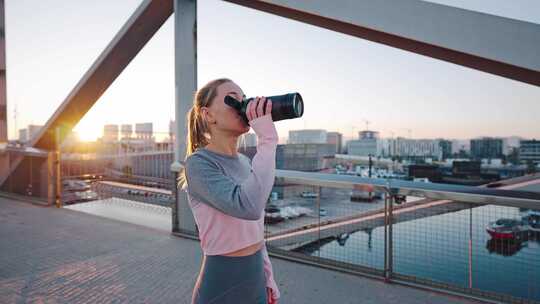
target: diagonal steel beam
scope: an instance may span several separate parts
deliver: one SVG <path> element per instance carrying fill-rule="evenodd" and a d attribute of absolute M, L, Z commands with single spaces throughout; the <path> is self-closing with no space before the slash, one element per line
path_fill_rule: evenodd
<path fill-rule="evenodd" d="M 540 87 L 540 25 L 463 9 L 417 0 L 376 0 L 344 0 L 338 1 L 316 0 L 223 0 L 232 3 L 281 16 L 412 52 L 534 85 Z"/>
<path fill-rule="evenodd" d="M 173 0 L 144 0 L 89 69 L 48 121 L 38 136 L 31 141 L 31 146 L 48 150 L 53 149 L 55 145 L 54 135 L 57 127 L 61 127 L 60 142 L 64 139 L 67 134 L 89 110 L 100 97 L 158 30 L 173 13 Z"/>
<path fill-rule="evenodd" d="M 151 38 L 172 14 L 174 9 L 173 0 L 144 0 L 135 11 L 92 65 L 58 108 L 35 138 L 30 139 L 29 146 L 47 150 L 55 150 L 56 137 L 60 143 L 71 130 L 90 109 L 99 98 Z M 23 159 L 22 155 L 16 159 L 11 161 L 9 168 L 0 173 L 0 185 L 2 185 L 10 175 L 25 175 L 17 171 Z"/>

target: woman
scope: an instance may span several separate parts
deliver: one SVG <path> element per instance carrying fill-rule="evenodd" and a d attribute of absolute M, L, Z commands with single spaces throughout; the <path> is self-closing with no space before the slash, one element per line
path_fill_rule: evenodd
<path fill-rule="evenodd" d="M 264 209 L 273 185 L 275 173 L 275 156 L 278 137 L 271 115 L 272 102 L 262 97 L 258 97 L 248 105 L 246 115 L 249 121 L 247 125 L 236 110 L 224 103 L 224 98 L 228 95 L 242 101 L 244 94 L 240 87 L 228 79 L 217 79 L 208 83 L 195 94 L 194 103 L 188 114 L 188 133 L 184 175 L 181 182 L 188 195 L 188 201 L 197 225 L 202 250 L 204 254 L 201 269 L 193 292 L 192 303 L 239 303 L 277 303 L 280 294 L 273 276 L 272 266 L 269 259 L 264 239 Z M 257 136 L 257 152 L 252 161 L 244 155 L 236 151 L 239 136 L 249 131 L 251 125 Z"/>

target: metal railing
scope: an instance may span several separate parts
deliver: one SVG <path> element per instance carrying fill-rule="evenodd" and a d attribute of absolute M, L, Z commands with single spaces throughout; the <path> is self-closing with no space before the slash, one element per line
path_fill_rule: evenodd
<path fill-rule="evenodd" d="M 513 238 L 502 239 L 491 237 L 485 227 L 500 219 L 521 219 L 521 224 L 529 210 L 540 210 L 540 193 L 515 190 L 522 184 L 536 184 L 540 189 L 540 175 L 520 178 L 517 185 L 505 186 L 514 190 L 415 182 L 390 179 L 370 179 L 357 176 L 280 170 L 276 170 L 276 178 L 265 216 L 265 237 L 271 255 L 301 262 L 398 283 L 452 293 L 492 302 L 540 303 L 540 232 L 531 230 L 517 231 Z M 66 204 L 89 201 L 88 208 L 93 208 L 92 204 L 118 213 L 121 208 L 151 208 L 146 211 L 155 217 L 156 222 L 163 218 L 177 218 L 176 210 L 175 189 L 165 189 L 156 179 L 156 185 L 146 184 L 152 181 L 152 177 L 130 175 L 122 177 L 126 172 L 106 168 L 111 165 L 95 159 L 62 158 L 59 170 L 62 184 L 61 203 Z M 80 189 L 96 197 L 75 197 L 62 185 L 69 180 L 83 180 L 95 174 L 89 189 Z M 197 232 L 184 228 L 180 220 L 180 227 L 173 227 L 173 231 L 188 237 L 197 237 Z M 36 174 L 34 159 L 29 158 L 29 174 Z M 44 169 L 51 161 L 41 160 L 40 164 Z M 46 154 L 32 155 L 43 159 Z M 30 185 L 36 178 L 29 176 Z"/>
<path fill-rule="evenodd" d="M 266 238 L 269 250 L 273 255 L 330 268 L 375 277 L 394 282 L 458 294 L 487 301 L 497 301 L 521 303 L 540 303 L 540 230 L 526 224 L 527 215 L 530 210 L 540 210 L 540 193 L 524 191 L 392 180 L 362 178 L 357 176 L 277 170 L 275 188 L 279 198 L 272 201 L 270 210 L 293 208 L 291 217 L 285 214 L 282 219 L 269 217 L 267 208 Z M 492 223 L 505 218 L 515 219 L 519 229 L 510 238 L 490 237 L 486 229 Z M 540 189 L 540 175 L 520 183 L 537 183 Z M 371 193 L 354 188 L 367 190 L 367 186 L 372 186 Z M 513 189 L 521 184 L 506 186 Z"/>

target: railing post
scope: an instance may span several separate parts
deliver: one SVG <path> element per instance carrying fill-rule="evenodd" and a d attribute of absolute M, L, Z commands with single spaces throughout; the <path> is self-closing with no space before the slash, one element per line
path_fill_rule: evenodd
<path fill-rule="evenodd" d="M 57 208 L 61 208 L 62 206 L 61 193 L 62 189 L 61 178 L 61 165 L 60 161 L 61 156 L 60 151 L 60 140 L 61 136 L 60 131 L 60 127 L 57 127 L 55 131 L 55 149 L 54 156 L 55 180 L 56 184 L 55 195 L 55 204 Z"/>
<path fill-rule="evenodd" d="M 172 232 L 174 232 L 178 233 L 179 231 L 178 204 L 178 189 L 177 182 L 180 175 L 180 172 L 182 168 L 180 163 L 178 162 L 174 162 L 171 166 L 171 171 L 173 174 L 173 180 L 171 190 L 173 195 L 173 199 L 171 203 L 172 225 Z"/>
<path fill-rule="evenodd" d="M 385 282 L 387 282 L 388 262 L 388 253 L 387 255 L 388 249 L 388 232 L 387 234 L 388 228 L 388 202 L 390 198 L 390 193 L 388 190 L 385 194 L 384 205 L 384 274 Z"/>
<path fill-rule="evenodd" d="M 470 205 L 469 212 L 469 254 L 468 252 L 469 260 L 469 279 L 468 277 L 469 285 L 469 289 L 472 289 L 473 284 L 472 273 L 473 269 L 472 250 L 473 252 L 472 235 L 473 231 L 472 230 L 472 219 L 473 221 L 472 212 L 472 205 Z"/>
<path fill-rule="evenodd" d="M 389 200 L 388 221 L 388 268 L 386 280 L 391 282 L 393 270 L 393 204 L 395 197 L 393 193 Z"/>
<path fill-rule="evenodd" d="M 384 281 L 388 283 L 391 281 L 393 269 L 393 229 L 392 231 L 393 218 L 392 214 L 393 208 L 394 194 L 390 186 L 390 182 L 387 181 L 385 196 L 384 213 Z"/>
<path fill-rule="evenodd" d="M 319 186 L 317 186 L 317 196 L 316 198 L 317 206 L 318 228 L 318 248 L 318 256 L 320 259 L 321 243 L 321 229 L 320 231 L 321 225 L 320 221 L 321 223 L 320 207 L 320 203 L 321 187 Z"/>

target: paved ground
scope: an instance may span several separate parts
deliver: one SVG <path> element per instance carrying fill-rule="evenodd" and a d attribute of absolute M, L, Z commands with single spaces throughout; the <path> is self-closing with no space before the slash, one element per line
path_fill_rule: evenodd
<path fill-rule="evenodd" d="M 192 290 L 201 262 L 201 252 L 198 242 L 173 236 L 165 231 L 95 216 L 72 210 L 36 206 L 28 203 L 0 197 L 0 292 L 0 303 L 189 303 Z M 474 303 L 462 299 L 397 285 L 391 285 L 378 281 L 278 259 L 271 258 L 274 265 L 275 276 L 282 294 L 281 303 Z"/>

